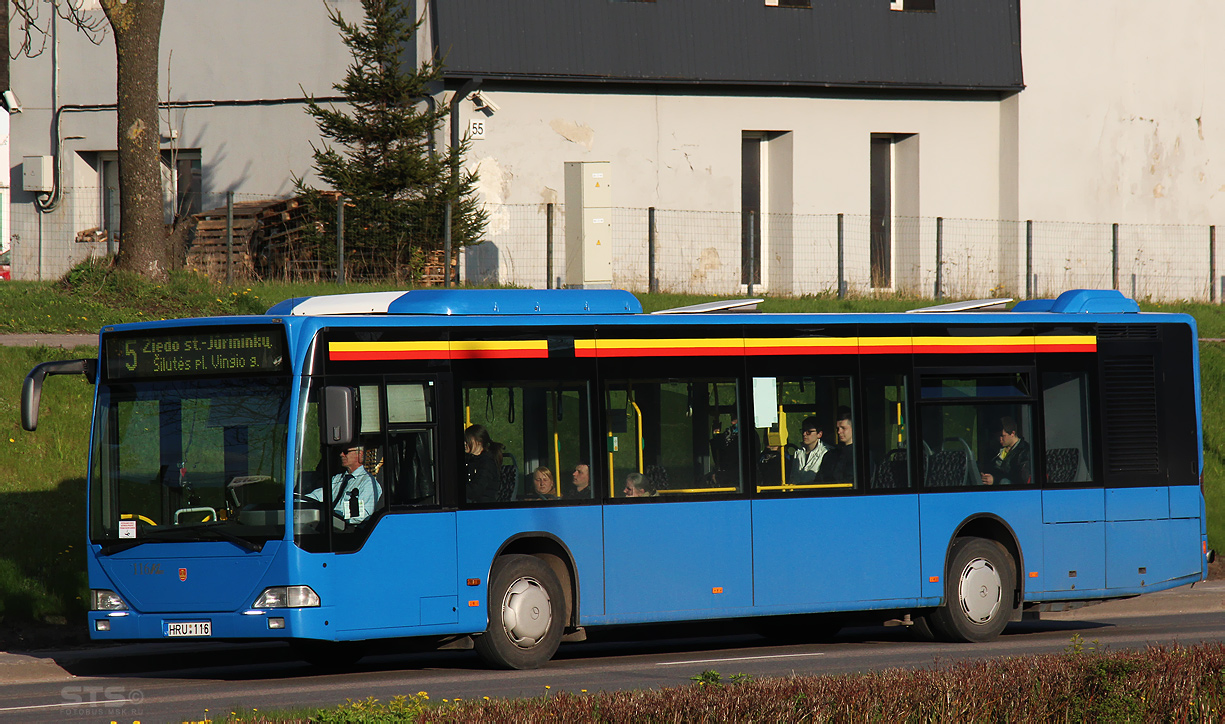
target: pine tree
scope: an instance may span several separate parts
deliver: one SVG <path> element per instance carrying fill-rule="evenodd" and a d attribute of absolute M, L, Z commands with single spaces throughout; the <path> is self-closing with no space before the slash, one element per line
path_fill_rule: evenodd
<path fill-rule="evenodd" d="M 430 141 L 447 120 L 447 104 L 429 102 L 432 87 L 442 80 L 442 64 L 431 59 L 416 67 L 402 65 L 402 53 L 423 21 L 412 18 L 404 0 L 361 0 L 365 18 L 359 23 L 348 22 L 338 11 L 328 11 L 353 59 L 343 81 L 333 86 L 348 100 L 349 109 L 326 108 L 311 100 L 307 108 L 325 140 L 323 147 L 312 146 L 315 169 L 319 177 L 347 199 L 345 220 L 346 276 L 415 279 L 420 276 L 426 252 L 443 247 L 445 203 L 452 202 L 452 249 L 480 242 L 487 218 L 475 196 L 476 173 L 463 170 L 462 161 L 468 142 L 435 154 Z M 334 203 L 298 180 L 299 189 L 316 211 L 322 227 L 334 227 Z M 319 251 L 334 258 L 334 245 L 321 242 Z"/>

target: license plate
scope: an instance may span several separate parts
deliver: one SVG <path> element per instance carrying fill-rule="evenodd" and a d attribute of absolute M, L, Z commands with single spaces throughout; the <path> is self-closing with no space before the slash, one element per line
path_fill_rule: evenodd
<path fill-rule="evenodd" d="M 203 622 L 164 622 L 164 637 L 206 637 L 211 636 L 211 622 L 205 621 Z"/>

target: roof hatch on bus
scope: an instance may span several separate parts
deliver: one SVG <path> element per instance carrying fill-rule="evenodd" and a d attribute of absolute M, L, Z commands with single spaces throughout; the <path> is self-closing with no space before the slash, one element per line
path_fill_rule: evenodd
<path fill-rule="evenodd" d="M 300 316 L 368 314 L 424 315 L 556 315 L 637 314 L 644 312 L 641 303 L 628 291 L 607 289 L 596 290 L 565 289 L 561 290 L 502 289 L 498 290 L 417 290 L 405 292 L 378 292 L 292 298 L 276 304 L 268 310 L 268 314 Z"/>

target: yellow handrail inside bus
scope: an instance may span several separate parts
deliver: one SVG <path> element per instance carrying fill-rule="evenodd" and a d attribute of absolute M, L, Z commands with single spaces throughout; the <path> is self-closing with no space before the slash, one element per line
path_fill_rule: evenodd
<path fill-rule="evenodd" d="M 637 418 L 637 440 L 638 448 L 637 452 L 638 472 L 640 474 L 644 473 L 644 444 L 642 418 L 642 413 L 635 401 L 631 400 L 631 404 L 636 412 Z"/>
<path fill-rule="evenodd" d="M 126 520 L 136 519 L 144 522 L 149 525 L 156 526 L 156 522 L 145 516 L 137 514 L 121 514 L 120 518 Z"/>
<path fill-rule="evenodd" d="M 738 487 L 725 487 L 723 488 L 708 488 L 686 489 L 674 489 L 658 490 L 657 492 L 661 494 L 707 493 L 734 492 L 738 492 Z"/>
<path fill-rule="evenodd" d="M 786 445 L 787 441 L 786 418 L 783 407 L 780 403 L 778 410 L 780 446 L 779 444 L 780 478 L 782 484 L 786 485 Z"/>
<path fill-rule="evenodd" d="M 774 486 L 757 486 L 757 492 L 791 490 L 825 489 L 836 488 L 849 488 L 853 487 L 853 483 L 840 483 L 838 484 L 786 484 Z"/>
<path fill-rule="evenodd" d="M 608 433 L 608 440 L 610 441 L 608 445 L 608 467 L 610 491 L 610 497 L 615 497 L 615 483 L 613 467 L 613 453 L 611 441 L 613 438 L 613 434 L 610 430 Z"/>

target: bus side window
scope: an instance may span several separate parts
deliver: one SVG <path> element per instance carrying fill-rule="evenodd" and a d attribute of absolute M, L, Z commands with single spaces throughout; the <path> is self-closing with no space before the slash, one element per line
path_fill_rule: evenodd
<path fill-rule="evenodd" d="M 924 377 L 922 381 L 920 417 L 923 448 L 924 485 L 929 488 L 1026 485 L 1034 482 L 1032 437 L 1033 419 L 1029 375 L 1021 373 L 994 373 L 992 374 Z"/>
<path fill-rule="evenodd" d="M 384 466 L 379 476 L 387 490 L 387 494 L 392 505 L 437 505 L 437 478 L 435 457 L 434 412 L 434 387 L 432 381 L 420 382 L 390 383 L 386 387 L 388 428 L 387 441 L 383 457 Z"/>
<path fill-rule="evenodd" d="M 869 484 L 872 489 L 900 490 L 911 487 L 909 471 L 909 434 L 907 415 L 908 380 L 904 375 L 876 375 L 865 378 L 866 409 L 864 435 L 869 454 L 870 470 Z"/>
<path fill-rule="evenodd" d="M 847 376 L 823 376 L 815 377 L 753 378 L 753 406 L 757 445 L 756 471 L 758 492 L 841 489 L 854 487 L 856 483 L 855 437 L 860 428 L 854 410 L 851 378 Z"/>
<path fill-rule="evenodd" d="M 1081 372 L 1054 372 L 1042 374 L 1045 436 L 1045 467 L 1046 483 L 1057 484 L 1091 482 L 1090 436 L 1089 393 L 1088 374 Z"/>
<path fill-rule="evenodd" d="M 678 495 L 735 493 L 741 490 L 741 423 L 738 384 L 733 380 L 633 380 L 609 382 L 606 389 L 607 423 L 607 466 L 600 484 L 613 497 L 673 497 Z"/>
<path fill-rule="evenodd" d="M 595 483 L 591 476 L 587 383 L 579 381 L 536 382 L 501 381 L 475 381 L 464 385 L 464 430 L 478 424 L 485 429 L 497 449 L 494 453 L 498 482 L 464 493 L 469 503 L 491 504 L 555 502 L 561 500 L 590 500 L 594 497 Z M 465 455 L 465 463 L 480 464 Z"/>

